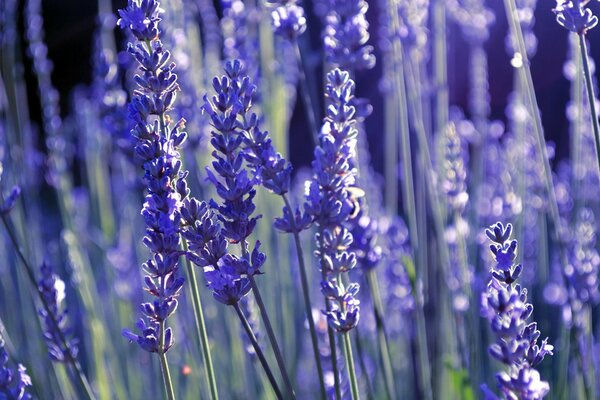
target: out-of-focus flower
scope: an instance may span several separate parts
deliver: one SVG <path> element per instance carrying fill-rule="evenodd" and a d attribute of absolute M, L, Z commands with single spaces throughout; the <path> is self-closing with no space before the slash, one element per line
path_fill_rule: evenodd
<path fill-rule="evenodd" d="M 71 330 L 67 324 L 67 309 L 62 305 L 65 298 L 65 283 L 57 276 L 53 272 L 51 265 L 45 261 L 40 268 L 41 274 L 41 278 L 38 283 L 38 289 L 47 305 L 49 310 L 40 309 L 39 313 L 43 320 L 44 332 L 44 337 L 48 346 L 49 354 L 50 358 L 54 361 L 61 362 L 69 362 L 77 357 L 78 351 L 78 339 L 71 337 Z"/>

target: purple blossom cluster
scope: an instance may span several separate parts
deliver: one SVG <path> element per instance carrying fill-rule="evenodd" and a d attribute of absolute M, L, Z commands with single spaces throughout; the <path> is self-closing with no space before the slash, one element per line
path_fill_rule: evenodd
<path fill-rule="evenodd" d="M 498 361 L 506 365 L 508 369 L 497 374 L 498 389 L 504 398 L 510 399 L 534 400 L 543 398 L 549 391 L 548 383 L 541 380 L 539 372 L 534 368 L 548 355 L 552 355 L 553 347 L 545 338 L 539 346 L 537 342 L 541 334 L 535 322 L 528 322 L 533 312 L 533 306 L 527 302 L 527 290 L 516 283 L 522 271 L 522 265 L 514 265 L 518 241 L 509 239 L 513 228 L 509 223 L 506 227 L 499 222 L 486 230 L 486 234 L 492 242 L 490 248 L 497 264 L 491 269 L 491 279 L 481 299 L 481 314 L 488 319 L 496 340 L 489 348 L 490 355 Z M 488 389 L 484 389 L 489 397 L 493 396 Z"/>
<path fill-rule="evenodd" d="M 348 73 L 336 68 L 327 75 L 326 94 L 328 105 L 325 122 L 319 137 L 319 144 L 315 151 L 313 165 L 313 178 L 309 185 L 306 197 L 305 209 L 319 228 L 315 238 L 317 245 L 316 255 L 320 260 L 320 267 L 322 275 L 321 291 L 331 305 L 325 310 L 330 326 L 338 332 L 345 332 L 355 327 L 359 319 L 359 302 L 356 296 L 360 286 L 356 283 L 343 284 L 341 274 L 349 271 L 356 266 L 356 254 L 350 250 L 353 239 L 350 231 L 345 227 L 345 223 L 356 215 L 358 204 L 353 195 L 353 190 L 355 183 L 355 172 L 350 165 L 355 153 L 357 131 L 355 127 L 355 109 L 350 103 L 353 97 L 354 83 L 349 77 Z"/>
<path fill-rule="evenodd" d="M 173 63 L 169 63 L 170 53 L 164 50 L 158 36 L 161 9 L 157 0 L 129 0 L 127 8 L 119 11 L 120 17 L 118 24 L 121 28 L 129 30 L 138 41 L 134 44 L 130 44 L 128 50 L 140 65 L 140 73 L 134 78 L 138 86 L 129 105 L 129 117 L 135 124 L 131 132 L 137 140 L 134 150 L 135 161 L 144 168 L 144 179 L 148 192 L 142 211 L 146 227 L 144 244 L 154 255 L 144 264 L 146 291 L 156 298 L 153 302 L 142 304 L 141 310 L 148 322 L 140 319 L 136 326 L 143 332 L 141 336 L 127 330 L 122 331 L 124 336 L 137 343 L 146 351 L 164 354 L 173 345 L 172 328 L 164 326 L 166 319 L 175 312 L 178 304 L 177 300 L 185 279 L 179 276 L 181 204 L 189 192 L 185 179 L 188 173 L 182 170 L 179 149 L 187 137 L 186 133 L 180 130 L 184 127 L 184 120 L 172 124 L 168 114 L 174 103 L 178 86 Z"/>

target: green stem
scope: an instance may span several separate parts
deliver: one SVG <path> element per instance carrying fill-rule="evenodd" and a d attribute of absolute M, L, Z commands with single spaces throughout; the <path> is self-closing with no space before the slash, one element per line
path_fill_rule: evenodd
<path fill-rule="evenodd" d="M 389 349 L 388 342 L 383 315 L 384 313 L 377 277 L 373 269 L 367 273 L 367 281 L 372 301 L 376 324 L 378 343 L 378 348 L 382 364 L 387 397 L 394 400 L 396 397 L 396 392 L 393 377 L 393 369 L 391 361 L 391 355 Z"/>
<path fill-rule="evenodd" d="M 161 364 L 161 368 L 166 395 L 169 400 L 175 400 L 175 397 L 169 366 L 167 361 L 166 352 L 164 349 L 165 345 L 164 339 L 165 325 L 164 327 L 165 321 L 160 321 L 160 342 L 159 355 Z"/>
<path fill-rule="evenodd" d="M 343 338 L 346 363 L 346 365 L 348 372 L 353 400 L 359 400 L 360 396 L 358 388 L 358 384 L 355 371 L 354 364 L 353 356 L 350 337 L 350 332 L 346 332 L 342 334 Z"/>
<path fill-rule="evenodd" d="M 591 73 L 589 63 L 587 47 L 584 33 L 579 33 L 579 45 L 581 52 L 581 56 L 583 64 L 588 100 L 588 103 L 590 110 L 594 135 L 595 148 L 597 156 L 598 168 L 600 174 L 600 128 L 596 109 L 596 105 Z"/>
<path fill-rule="evenodd" d="M 262 299 L 260 292 L 253 275 L 249 274 L 248 277 L 260 311 L 269 339 L 275 355 L 276 360 L 284 381 L 288 394 L 291 399 L 295 399 L 295 395 L 293 389 L 281 352 L 276 338 L 265 306 Z"/>
<path fill-rule="evenodd" d="M 39 290 L 33 269 L 28 262 L 20 248 L 16 237 L 5 215 L 2 215 L 1 218 L 4 226 L 19 258 L 24 266 L 31 284 L 35 288 L 44 309 L 54 327 L 54 329 L 57 333 L 63 347 L 66 351 L 66 358 L 68 363 L 70 363 L 82 387 L 84 388 L 87 398 L 91 400 L 95 400 L 96 398 L 85 374 L 78 360 L 73 355 L 69 349 L 66 338 L 60 328 L 59 324 L 51 310 L 49 305 L 44 297 Z"/>
<path fill-rule="evenodd" d="M 290 221 L 293 232 L 300 273 L 305 309 L 310 331 L 313 350 L 314 355 L 317 368 L 322 399 L 325 400 L 326 396 L 326 392 L 319 348 L 317 335 L 313 317 L 312 314 L 312 305 L 310 297 L 310 290 L 308 284 L 307 272 L 300 240 L 293 216 Z M 292 209 L 286 194 L 282 194 L 285 205 L 292 214 Z"/>
<path fill-rule="evenodd" d="M 248 337 L 252 344 L 256 354 L 259 359 L 264 370 L 278 399 L 284 399 L 281 392 L 274 377 L 271 369 L 259 345 L 250 325 L 245 316 L 240 308 L 238 303 L 236 303 L 231 306 L 233 306 L 246 332 Z"/>
<path fill-rule="evenodd" d="M 206 378 L 209 384 L 210 394 L 212 400 L 216 400 L 219 398 L 218 394 L 216 381 L 208 338 L 206 326 L 204 319 L 203 310 L 201 299 L 194 267 L 185 256 L 184 260 L 189 278 L 188 281 L 192 297 L 192 304 L 197 332 L 204 362 Z M 187 243 L 184 239 L 183 244 L 184 251 L 187 251 Z"/>

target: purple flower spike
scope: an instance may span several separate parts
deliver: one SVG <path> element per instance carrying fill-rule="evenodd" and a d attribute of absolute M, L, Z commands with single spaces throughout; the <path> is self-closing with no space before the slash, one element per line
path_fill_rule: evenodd
<path fill-rule="evenodd" d="M 488 319 L 496 340 L 489 348 L 490 355 L 498 361 L 506 365 L 508 369 L 497 374 L 498 389 L 505 399 L 540 400 L 549 392 L 549 384 L 541 380 L 539 373 L 535 368 L 547 355 L 552 355 L 553 348 L 545 338 L 540 345 L 536 344 L 541 334 L 535 322 L 527 322 L 533 311 L 533 306 L 527 302 L 527 291 L 518 284 L 513 285 L 522 268 L 511 264 L 516 256 L 517 241 L 509 241 L 512 228 L 510 224 L 505 227 L 500 222 L 486 230 L 487 236 L 495 243 L 490 246 L 498 264 L 491 269 L 492 276 L 486 290 L 481 296 L 481 314 Z M 483 390 L 486 398 L 495 398 L 486 386 Z"/>
<path fill-rule="evenodd" d="M 154 301 L 142 304 L 141 309 L 147 320 L 137 324 L 143 335 L 138 336 L 126 330 L 124 336 L 137 343 L 146 351 L 164 353 L 172 346 L 172 330 L 166 326 L 160 327 L 177 308 L 178 298 L 185 280 L 178 276 L 180 251 L 181 208 L 189 193 L 186 181 L 188 172 L 182 170 L 179 149 L 188 136 L 183 130 L 186 121 L 181 120 L 173 124 L 169 116 L 179 89 L 174 63 L 170 63 L 170 53 L 164 49 L 159 39 L 159 16 L 162 11 L 157 0 L 129 0 L 127 8 L 119 11 L 121 17 L 117 23 L 121 28 L 130 30 L 137 40 L 135 44 L 130 43 L 128 51 L 138 61 L 140 73 L 135 76 L 136 87 L 129 108 L 129 118 L 134 124 L 131 133 L 136 140 L 134 151 L 135 161 L 143 168 L 147 194 L 141 213 L 146 225 L 146 235 L 142 241 L 154 255 L 142 266 L 147 274 L 145 278 L 146 291 L 155 297 Z M 153 338 L 160 338 L 160 328 L 164 329 L 163 345 L 155 344 Z"/>
<path fill-rule="evenodd" d="M 331 327 L 339 332 L 345 332 L 355 327 L 359 319 L 359 302 L 355 297 L 359 289 L 358 284 L 351 283 L 346 286 L 337 279 L 338 274 L 349 271 L 356 266 L 357 258 L 351 246 L 353 242 L 352 234 L 345 225 L 351 217 L 359 212 L 359 205 L 355 196 L 355 171 L 351 166 L 356 144 L 355 109 L 351 102 L 353 98 L 354 84 L 347 72 L 336 69 L 327 75 L 326 97 L 328 106 L 324 124 L 319 139 L 319 145 L 315 150 L 315 159 L 312 164 L 314 174 L 306 197 L 305 208 L 306 212 L 318 226 L 319 231 L 316 235 L 317 249 L 315 253 L 321 260 L 320 266 L 324 279 L 321 285 L 322 294 L 331 300 L 330 308 L 324 311 Z"/>

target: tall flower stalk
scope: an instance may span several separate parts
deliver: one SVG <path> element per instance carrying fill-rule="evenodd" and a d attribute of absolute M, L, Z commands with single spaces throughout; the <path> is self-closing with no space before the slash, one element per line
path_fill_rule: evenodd
<path fill-rule="evenodd" d="M 305 208 L 318 227 L 318 232 L 315 236 L 317 247 L 315 254 L 319 257 L 321 274 L 321 291 L 327 301 L 324 312 L 327 316 L 330 332 L 334 331 L 342 335 L 347 368 L 351 385 L 353 399 L 359 399 L 358 385 L 354 368 L 349 332 L 358 324 L 360 307 L 356 296 L 359 289 L 358 283 L 347 282 L 347 274 L 356 264 L 356 255 L 348 249 L 352 242 L 352 235 L 345 225 L 357 210 L 358 204 L 354 197 L 355 171 L 350 165 L 355 153 L 357 131 L 355 127 L 355 109 L 350 103 L 354 89 L 354 83 L 347 72 L 336 69 L 327 74 L 326 97 L 330 103 L 326 113 L 325 122 L 319 138 L 319 145 L 315 150 L 315 159 L 313 163 L 313 177 L 306 196 Z M 330 345 L 335 356 L 335 346 L 334 335 L 330 334 Z M 333 365 L 337 360 L 334 355 Z"/>
<path fill-rule="evenodd" d="M 252 233 L 260 216 L 253 216 L 256 207 L 253 201 L 256 194 L 255 185 L 259 183 L 262 176 L 258 173 L 252 178 L 243 164 L 245 159 L 256 157 L 256 153 L 247 153 L 243 147 L 244 142 L 252 141 L 246 134 L 263 135 L 257 128 L 257 116 L 249 113 L 256 87 L 251 84 L 249 77 L 243 75 L 243 65 L 237 60 L 226 64 L 225 70 L 226 76 L 214 79 L 212 84 L 217 94 L 211 98 L 205 97 L 204 111 L 210 116 L 213 128 L 211 143 L 215 149 L 212 154 L 215 159 L 212 164 L 214 171 L 207 168 L 208 179 L 215 187 L 222 203 L 211 200 L 210 206 L 217 211 L 217 217 L 223 226 L 223 234 L 229 242 L 239 244 L 243 255 L 236 262 L 237 272 L 247 279 L 254 294 L 279 368 L 284 380 L 289 398 L 295 398 L 290 379 L 265 306 L 254 276 L 261 273 L 255 263 L 265 264 L 266 255 L 259 250 L 260 242 L 257 241 L 251 255 L 247 239 Z M 290 167 L 285 165 L 285 160 L 275 157 L 274 164 L 259 166 L 265 173 L 274 172 L 273 180 L 268 187 L 281 190 L 285 187 L 289 187 L 289 179 Z"/>
<path fill-rule="evenodd" d="M 557 0 L 557 6 L 554 10 L 557 15 L 557 22 L 562 26 L 578 35 L 580 49 L 589 107 L 591 116 L 598 167 L 598 172 L 600 175 L 600 125 L 598 119 L 593 85 L 586 40 L 586 35 L 589 29 L 594 28 L 598 23 L 598 17 L 592 14 L 591 10 L 585 7 L 590 0 Z"/>
<path fill-rule="evenodd" d="M 553 346 L 549 344 L 546 337 L 539 346 L 537 342 L 541 334 L 537 327 L 537 322 L 528 322 L 533 312 L 533 306 L 527 302 L 527 290 L 516 283 L 522 271 L 523 266 L 513 264 L 516 257 L 517 240 L 510 240 L 512 225 L 505 226 L 499 222 L 486 230 L 486 234 L 492 242 L 490 249 L 497 264 L 490 269 L 491 277 L 486 290 L 482 295 L 481 304 L 482 316 L 488 319 L 496 340 L 489 348 L 490 355 L 498 361 L 506 365 L 508 369 L 497 374 L 498 389 L 505 399 L 536 400 L 542 399 L 550 390 L 547 382 L 541 381 L 539 372 L 535 368 L 548 355 L 552 355 Z M 487 387 L 482 386 L 487 398 L 495 397 Z"/>
<path fill-rule="evenodd" d="M 174 103 L 178 86 L 173 63 L 169 63 L 170 53 L 164 50 L 159 37 L 160 5 L 157 0 L 129 0 L 127 8 L 119 10 L 120 18 L 117 23 L 121 28 L 129 30 L 138 42 L 130 45 L 128 50 L 140 65 L 140 74 L 136 75 L 135 80 L 138 86 L 129 107 L 130 117 L 135 124 L 131 132 L 137 140 L 134 150 L 134 156 L 145 172 L 144 179 L 148 191 L 142 212 L 147 227 L 144 243 L 154 255 L 142 266 L 147 273 L 145 278 L 146 290 L 155 297 L 152 303 L 144 303 L 141 308 L 146 320 L 140 319 L 136 326 L 143 333 L 139 336 L 128 330 L 122 331 L 125 337 L 138 343 L 142 349 L 159 355 L 166 394 L 169 399 L 176 398 L 166 354 L 173 344 L 173 336 L 171 328 L 167 326 L 167 318 L 175 312 L 178 304 L 178 298 L 184 283 L 184 278 L 179 276 L 179 259 L 182 254 L 180 236 L 181 210 L 182 202 L 189 194 L 185 180 L 188 173 L 182 170 L 179 149 L 188 136 L 183 130 L 185 120 L 172 123 L 169 115 Z M 202 315 L 196 314 L 197 323 L 204 326 Z M 201 310 L 201 304 L 194 304 L 196 313 Z M 203 352 L 210 351 L 204 339 Z M 205 367 L 212 371 L 211 364 L 207 363 Z M 195 296 L 194 300 L 199 303 L 199 297 Z"/>

